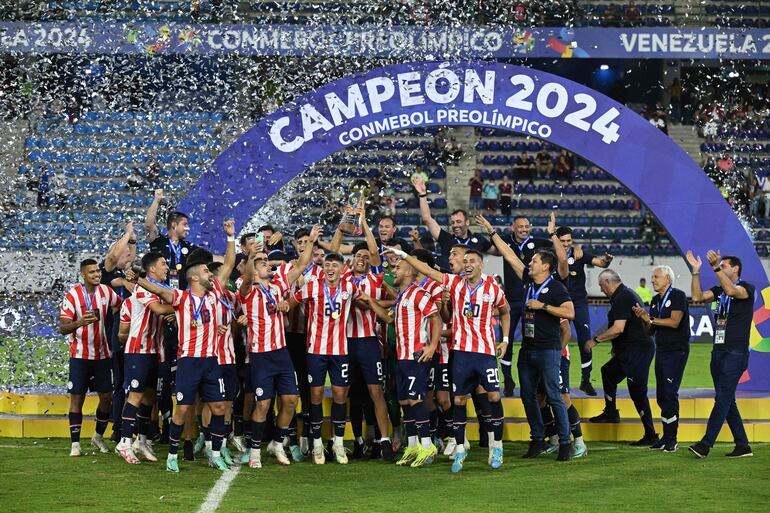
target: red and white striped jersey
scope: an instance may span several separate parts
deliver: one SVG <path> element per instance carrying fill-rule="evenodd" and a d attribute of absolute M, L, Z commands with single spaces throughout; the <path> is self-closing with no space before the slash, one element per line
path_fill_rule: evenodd
<path fill-rule="evenodd" d="M 452 324 L 453 341 L 452 350 L 456 350 L 495 355 L 495 339 L 492 321 L 495 308 L 503 307 L 507 305 L 503 291 L 494 279 L 488 275 L 482 274 L 477 289 L 473 290 L 464 277 L 451 274 L 444 274 L 444 287 L 449 291 L 452 302 L 453 313 Z"/>
<path fill-rule="evenodd" d="M 326 355 L 347 355 L 348 351 L 346 334 L 351 308 L 354 301 L 359 295 L 357 287 L 349 280 L 340 280 L 337 286 L 328 290 L 330 298 L 334 302 L 333 311 L 329 301 L 326 300 L 324 289 L 325 279 L 305 283 L 302 288 L 295 292 L 293 296 L 296 301 L 306 303 L 309 309 L 308 320 L 308 335 L 307 339 L 308 353 Z M 332 316 L 334 311 L 336 319 Z"/>
<path fill-rule="evenodd" d="M 225 333 L 217 336 L 217 356 L 219 365 L 223 365 L 236 364 L 235 359 L 234 338 L 232 332 L 232 323 L 237 316 L 238 306 L 237 295 L 224 288 L 222 295 L 215 306 L 216 315 L 220 326 L 226 326 L 227 329 Z"/>
<path fill-rule="evenodd" d="M 570 357 L 569 346 L 567 345 L 563 347 L 561 356 L 566 359 L 570 361 Z M 569 326 L 569 320 L 565 319 L 560 319 L 560 323 L 562 324 L 566 323 L 568 328 Z"/>
<path fill-rule="evenodd" d="M 354 304 L 352 308 L 347 328 L 347 338 L 378 337 L 377 318 L 375 312 L 370 309 L 362 308 Z M 382 274 L 377 274 L 369 273 L 362 277 L 356 278 L 353 274 L 351 269 L 342 276 L 342 279 L 350 281 L 359 288 L 359 292 L 378 300 L 385 299 L 386 293 L 383 284 L 384 278 Z"/>
<path fill-rule="evenodd" d="M 189 288 L 184 291 L 173 289 L 174 300 L 172 305 L 175 311 L 179 336 L 179 342 L 177 358 L 188 357 L 194 357 L 203 358 L 216 356 L 217 350 L 217 329 L 220 324 L 216 314 L 217 304 L 223 292 L 221 286 L 216 278 L 211 278 L 215 288 L 207 293 L 202 297 L 193 296 Z M 196 320 L 194 311 L 199 308 L 199 313 Z"/>
<path fill-rule="evenodd" d="M 118 307 L 121 303 L 121 299 L 110 286 L 102 284 L 97 285 L 93 294 L 88 295 L 85 286 L 80 283 L 70 288 L 65 295 L 60 308 L 60 318 L 72 321 L 82 319 L 88 310 L 94 311 L 97 317 L 97 322 L 85 326 L 81 326 L 67 336 L 70 347 L 70 357 L 91 360 L 107 359 L 111 357 L 109 343 L 105 330 L 105 320 L 111 308 Z"/>
<path fill-rule="evenodd" d="M 285 280 L 280 274 L 275 274 L 269 286 L 254 286 L 246 297 L 239 296 L 239 300 L 243 305 L 248 321 L 248 351 L 256 353 L 270 352 L 285 347 L 284 315 L 276 310 L 277 303 L 281 302 L 289 287 Z M 296 307 L 302 308 L 303 304 Z"/>
<path fill-rule="evenodd" d="M 442 301 L 443 287 L 440 283 L 430 278 L 426 277 L 418 284 L 427 291 L 438 308 Z M 437 352 L 439 360 L 439 364 L 449 364 L 449 343 L 447 337 L 441 337 L 439 341 Z M 447 324 L 442 322 L 441 329 L 446 330 L 448 329 Z"/>
<path fill-rule="evenodd" d="M 130 324 L 129 336 L 125 346 L 125 354 L 157 354 L 161 352 L 163 341 L 163 318 L 155 313 L 149 308 L 149 304 L 162 302 L 159 297 L 138 286 L 137 285 L 132 296 L 125 300 L 121 308 L 120 324 Z"/>
<path fill-rule="evenodd" d="M 285 330 L 290 333 L 307 333 L 307 318 L 309 309 L 309 305 L 301 305 L 289 311 L 286 317 Z M 322 267 L 312 262 L 306 269 L 302 276 L 303 284 L 318 281 L 323 279 L 323 271 Z M 295 267 L 295 262 L 288 262 L 280 265 L 276 272 L 286 283 L 288 273 Z M 293 295 L 301 288 L 295 282 L 286 295 Z"/>
<path fill-rule="evenodd" d="M 394 323 L 396 331 L 397 359 L 402 360 L 413 360 L 415 353 L 430 343 L 430 323 L 428 317 L 439 313 L 436 304 L 428 292 L 418 285 L 413 283 L 402 291 L 395 306 L 395 318 Z"/>

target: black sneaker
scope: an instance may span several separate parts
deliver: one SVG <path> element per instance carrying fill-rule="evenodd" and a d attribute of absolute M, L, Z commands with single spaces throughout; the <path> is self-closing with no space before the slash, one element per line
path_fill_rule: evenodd
<path fill-rule="evenodd" d="M 370 454 L 369 455 L 369 459 L 372 460 L 381 459 L 381 448 L 387 445 L 390 447 L 391 458 L 392 456 L 392 447 L 391 442 L 386 440 L 379 443 L 374 443 L 371 448 Z"/>
<path fill-rule="evenodd" d="M 116 430 L 113 430 L 110 440 L 115 443 L 119 443 L 121 438 L 121 434 L 120 431 Z"/>
<path fill-rule="evenodd" d="M 355 440 L 354 443 L 354 447 L 352 452 L 350 456 L 350 459 L 362 459 L 364 455 L 364 449 L 365 445 Z"/>
<path fill-rule="evenodd" d="M 754 455 L 749 445 L 744 446 L 736 446 L 733 451 L 725 455 L 729 458 L 733 458 L 750 457 Z"/>
<path fill-rule="evenodd" d="M 546 441 L 541 440 L 531 440 L 529 446 L 528 451 L 521 457 L 530 459 L 535 458 L 544 453 L 547 447 Z"/>
<path fill-rule="evenodd" d="M 708 456 L 710 448 L 706 444 L 701 441 L 694 444 L 688 447 L 689 450 L 699 458 L 704 458 Z"/>
<path fill-rule="evenodd" d="M 393 448 L 391 443 L 388 439 L 380 443 L 380 446 L 378 451 L 381 455 L 382 459 L 387 462 L 393 462 L 395 458 L 394 457 Z M 374 446 L 372 447 L 372 454 L 375 451 Z"/>
<path fill-rule="evenodd" d="M 568 443 L 566 444 L 560 444 L 557 457 L 557 461 L 567 461 L 571 459 L 572 449 L 572 445 Z"/>
<path fill-rule="evenodd" d="M 620 418 L 619 413 L 617 409 L 609 410 L 605 409 L 600 415 L 590 418 L 590 422 L 595 423 L 620 423 Z"/>
<path fill-rule="evenodd" d="M 194 448 L 193 444 L 191 440 L 185 440 L 183 446 L 183 457 L 184 461 L 195 461 L 194 452 Z"/>
<path fill-rule="evenodd" d="M 516 385 L 515 381 L 512 380 L 514 379 L 505 378 L 504 382 L 504 386 L 503 395 L 506 397 L 513 397 Z"/>
<path fill-rule="evenodd" d="M 488 448 L 489 446 L 488 432 L 486 430 L 486 426 L 482 426 L 480 431 L 479 434 L 479 442 L 478 444 L 480 448 Z"/>
<path fill-rule="evenodd" d="M 647 434 L 642 438 L 635 442 L 630 443 L 630 446 L 637 447 L 650 447 L 658 443 L 660 440 L 656 432 L 651 434 Z"/>
<path fill-rule="evenodd" d="M 663 439 L 662 438 L 648 448 L 651 450 L 664 450 L 668 442 Z"/>
<path fill-rule="evenodd" d="M 589 396 L 597 396 L 597 393 L 595 389 L 591 383 L 590 380 L 582 380 L 579 389 L 585 393 Z"/>
<path fill-rule="evenodd" d="M 663 448 L 663 452 L 672 453 L 677 451 L 678 449 L 678 444 L 676 440 L 670 440 L 665 443 L 665 447 Z"/>

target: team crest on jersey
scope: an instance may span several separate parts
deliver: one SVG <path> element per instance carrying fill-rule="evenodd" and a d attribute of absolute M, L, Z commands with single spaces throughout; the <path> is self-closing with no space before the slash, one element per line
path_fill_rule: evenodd
<path fill-rule="evenodd" d="M 471 240 L 471 242 L 475 244 L 478 243 L 478 239 L 475 237 L 474 236 Z"/>
<path fill-rule="evenodd" d="M 671 300 L 669 300 L 671 299 L 667 300 L 664 306 L 666 307 L 670 307 L 671 305 Z"/>
<path fill-rule="evenodd" d="M 255 390 L 257 396 L 260 397 L 264 394 L 264 392 L 262 388 L 256 388 L 256 392 Z"/>
<path fill-rule="evenodd" d="M 547 293 L 549 290 L 549 288 L 547 287 L 543 289 L 542 292 L 543 293 Z"/>
<path fill-rule="evenodd" d="M 575 263 L 575 259 L 573 257 L 569 257 L 568 259 L 568 263 L 569 265 L 573 265 Z"/>
<path fill-rule="evenodd" d="M 68 381 L 67 384 L 67 389 L 70 390 L 74 387 L 72 386 L 74 386 L 72 381 Z"/>
<path fill-rule="evenodd" d="M 308 283 L 317 281 L 317 277 L 314 275 L 310 275 L 305 278 L 305 282 Z"/>
<path fill-rule="evenodd" d="M 308 374 L 308 383 L 312 383 L 313 379 L 312 380 L 312 375 L 310 374 Z"/>
<path fill-rule="evenodd" d="M 455 392 L 456 392 L 456 384 L 453 383 L 452 386 L 452 391 Z"/>
<path fill-rule="evenodd" d="M 485 301 L 491 301 L 491 299 L 492 299 L 490 295 L 485 293 L 485 294 L 482 295 L 482 300 Z"/>
<path fill-rule="evenodd" d="M 341 295 L 341 299 L 343 300 L 347 300 L 350 296 L 348 292 L 342 292 Z"/>
<path fill-rule="evenodd" d="M 139 387 L 139 383 L 137 379 L 133 379 L 130 384 L 131 386 L 131 388 L 137 388 Z"/>
<path fill-rule="evenodd" d="M 181 250 L 181 253 L 185 255 L 188 254 L 189 251 L 187 247 L 183 247 Z"/>
<path fill-rule="evenodd" d="M 182 401 L 184 398 L 184 396 L 182 392 L 177 392 L 176 396 L 177 400 L 177 402 Z"/>

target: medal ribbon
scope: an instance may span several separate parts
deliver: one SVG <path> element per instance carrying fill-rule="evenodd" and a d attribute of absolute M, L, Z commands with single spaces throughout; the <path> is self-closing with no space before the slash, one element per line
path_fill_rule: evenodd
<path fill-rule="evenodd" d="M 173 254 L 174 258 L 174 265 L 181 263 L 182 246 L 180 242 L 178 245 L 173 243 L 169 237 L 168 246 L 171 254 Z"/>
<path fill-rule="evenodd" d="M 276 304 L 277 304 L 275 299 L 272 295 L 269 290 L 264 287 L 260 282 L 258 285 L 262 293 L 268 301 L 273 307 L 274 312 L 275 310 Z"/>
<path fill-rule="evenodd" d="M 89 312 L 90 311 L 92 310 L 92 306 L 95 301 L 96 290 L 95 290 L 93 295 L 89 295 L 87 292 L 86 286 L 82 283 L 81 285 L 85 299 L 86 304 L 86 308 Z"/>
<path fill-rule="evenodd" d="M 331 298 L 327 283 L 324 280 L 324 292 L 326 300 L 329 305 L 330 311 L 333 315 L 336 311 L 336 300 L 339 295 L 340 291 L 342 287 L 341 283 L 338 283 L 335 293 Z"/>
<path fill-rule="evenodd" d="M 196 308 L 195 303 L 195 297 L 190 291 L 191 304 L 191 308 L 193 311 L 193 321 L 197 321 L 200 316 L 203 306 L 205 302 L 206 294 L 202 297 L 200 302 Z"/>

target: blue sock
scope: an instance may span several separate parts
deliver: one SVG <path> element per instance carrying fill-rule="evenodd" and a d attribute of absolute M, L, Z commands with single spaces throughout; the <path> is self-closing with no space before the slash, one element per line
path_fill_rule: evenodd
<path fill-rule="evenodd" d="M 412 413 L 414 417 L 415 425 L 415 430 L 421 439 L 426 438 L 430 436 L 430 429 L 429 418 L 426 405 L 424 402 L 420 402 L 412 406 Z"/>
<path fill-rule="evenodd" d="M 209 426 L 203 426 L 202 425 L 201 430 L 204 436 L 205 441 L 210 441 L 212 440 L 211 436 L 210 423 Z"/>
<path fill-rule="evenodd" d="M 265 421 L 257 422 L 259 421 L 251 421 L 251 427 L 250 448 L 255 449 L 259 449 L 261 445 L 262 435 L 263 437 L 265 426 Z"/>
<path fill-rule="evenodd" d="M 125 439 L 131 439 L 135 430 L 138 408 L 127 401 L 124 404 L 121 420 L 121 437 Z"/>
<path fill-rule="evenodd" d="M 314 439 L 321 439 L 321 428 L 323 421 L 323 409 L 322 404 L 311 404 L 310 411 L 310 422 L 312 437 Z"/>
<path fill-rule="evenodd" d="M 582 430 L 581 425 L 580 416 L 573 403 L 567 410 L 570 427 L 571 432 L 574 438 L 582 437 Z"/>
<path fill-rule="evenodd" d="M 178 425 L 172 420 L 174 419 L 169 419 L 169 455 L 176 455 L 178 451 L 179 443 L 184 429 L 184 425 Z"/>
<path fill-rule="evenodd" d="M 110 419 L 110 411 L 104 412 L 97 409 L 96 414 L 96 426 L 95 430 L 98 435 L 103 435 L 106 430 L 108 423 Z"/>
<path fill-rule="evenodd" d="M 282 445 L 284 441 L 288 436 L 289 438 L 289 431 L 290 431 L 288 427 L 284 428 L 276 426 L 276 431 L 274 439 L 274 441 Z"/>
<path fill-rule="evenodd" d="M 401 422 L 408 437 L 409 436 L 416 436 L 417 432 L 414 415 L 413 406 L 409 405 L 402 405 L 403 414 L 402 417 Z"/>
<path fill-rule="evenodd" d="M 439 413 L 438 408 L 434 408 L 434 410 L 429 412 L 430 424 L 430 435 L 435 436 L 437 430 Z"/>
<path fill-rule="evenodd" d="M 212 446 L 212 452 L 219 452 L 221 448 L 224 436 L 224 415 L 214 415 L 212 414 L 209 426 L 209 430 L 211 434 Z"/>
<path fill-rule="evenodd" d="M 136 427 L 136 431 L 138 435 L 147 436 L 148 432 L 148 428 L 152 410 L 152 408 L 150 405 L 146 405 L 142 403 L 139 406 L 136 418 L 137 420 Z"/>
<path fill-rule="evenodd" d="M 79 442 L 82 423 L 82 413 L 73 412 L 69 412 L 68 416 L 69 418 L 69 423 L 71 439 L 71 442 Z"/>
<path fill-rule="evenodd" d="M 334 437 L 344 437 L 347 413 L 347 407 L 346 403 L 339 403 L 333 402 L 331 410 L 332 421 L 334 428 Z"/>
<path fill-rule="evenodd" d="M 454 405 L 454 436 L 458 447 L 462 446 L 465 441 L 465 432 L 467 420 L 467 407 L 464 405 L 462 406 Z"/>
<path fill-rule="evenodd" d="M 503 430 L 504 412 L 503 406 L 501 400 L 496 402 L 490 402 L 490 406 L 491 416 L 490 421 L 495 441 L 502 441 Z"/>

